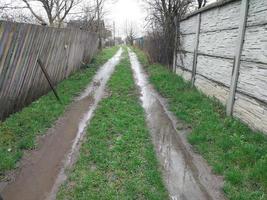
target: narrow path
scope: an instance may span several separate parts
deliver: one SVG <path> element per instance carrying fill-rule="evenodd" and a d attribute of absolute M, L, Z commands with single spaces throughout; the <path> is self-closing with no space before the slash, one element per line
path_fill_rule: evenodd
<path fill-rule="evenodd" d="M 177 122 L 175 118 L 167 109 L 167 105 L 164 100 L 153 88 L 149 83 L 147 76 L 134 53 L 129 50 L 130 59 L 136 83 L 140 87 L 142 104 L 145 110 L 147 122 L 150 129 L 151 134 L 156 153 L 161 166 L 164 178 L 165 184 L 169 192 L 170 198 L 174 200 L 206 200 L 213 199 L 220 200 L 225 199 L 220 190 L 223 184 L 222 179 L 212 174 L 211 170 L 204 160 L 193 152 L 189 144 L 187 143 L 185 135 L 190 131 L 182 124 Z M 177 130 L 176 126 L 180 126 L 179 130 Z"/>
<path fill-rule="evenodd" d="M 79 156 L 68 175 L 68 179 L 60 189 L 57 195 L 57 200 L 64 200 L 68 199 L 79 200 L 144 200 L 164 200 L 168 199 L 168 194 L 161 177 L 161 173 L 159 172 L 157 162 L 152 143 L 150 139 L 149 130 L 146 125 L 144 112 L 139 100 L 131 70 L 129 58 L 126 51 L 122 57 L 120 64 L 117 65 L 114 73 L 108 82 L 106 90 L 108 95 L 100 103 L 92 119 L 84 137 L 83 143 L 81 146 Z"/>
<path fill-rule="evenodd" d="M 5 187 L 2 193 L 4 200 L 31 200 L 54 199 L 59 185 L 65 180 L 64 169 L 70 166 L 75 159 L 75 156 L 78 151 L 80 142 L 82 139 L 84 130 L 88 124 L 96 107 L 105 94 L 105 87 L 108 80 L 112 74 L 121 57 L 122 49 L 120 49 L 113 58 L 112 58 L 104 65 L 100 69 L 95 76 L 92 82 L 81 96 L 69 106 L 64 114 L 56 123 L 53 128 L 49 129 L 44 137 L 40 139 L 38 149 L 27 153 L 22 160 L 21 164 L 21 168 L 14 180 Z"/>

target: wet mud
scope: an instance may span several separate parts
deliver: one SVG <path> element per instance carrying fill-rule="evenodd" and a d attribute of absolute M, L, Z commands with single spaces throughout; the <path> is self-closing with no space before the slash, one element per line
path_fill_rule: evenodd
<path fill-rule="evenodd" d="M 222 177 L 215 176 L 212 172 L 210 168 L 202 157 L 194 152 L 186 140 L 186 136 L 191 130 L 184 124 L 178 121 L 174 115 L 168 111 L 166 100 L 159 95 L 148 81 L 148 77 L 139 62 L 135 54 L 130 50 L 128 50 L 136 84 L 140 89 L 142 105 L 146 113 L 146 117 L 147 123 L 150 129 L 151 136 L 160 165 L 166 187 L 172 200 L 210 200 L 208 199 L 220 200 L 225 199 L 221 189 L 223 185 L 223 181 Z"/>
<path fill-rule="evenodd" d="M 112 74 L 116 65 L 119 63 L 122 52 L 121 48 L 112 59 L 111 59 L 99 69 L 92 82 L 87 88 L 67 109 L 62 117 L 57 121 L 53 127 L 48 130 L 44 137 L 41 137 L 38 141 L 38 149 L 27 152 L 20 163 L 20 167 L 13 179 L 8 183 L 6 185 L 1 192 L 4 200 L 31 200 L 54 199 L 56 198 L 56 194 L 61 183 L 66 179 L 65 170 L 71 166 L 75 160 L 77 154 L 86 128 L 99 102 L 105 96 L 105 85 Z"/>

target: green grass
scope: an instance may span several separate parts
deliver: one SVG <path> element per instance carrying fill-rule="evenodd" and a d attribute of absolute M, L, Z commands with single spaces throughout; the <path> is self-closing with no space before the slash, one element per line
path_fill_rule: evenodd
<path fill-rule="evenodd" d="M 143 65 L 145 65 L 150 77 L 150 81 L 161 94 L 168 99 L 171 111 L 180 119 L 192 126 L 192 133 L 188 136 L 188 140 L 194 147 L 208 162 L 212 167 L 215 173 L 223 175 L 225 179 L 224 190 L 227 197 L 232 200 L 260 200 L 267 199 L 267 138 L 263 134 L 253 131 L 245 125 L 236 119 L 226 117 L 224 107 L 214 99 L 209 98 L 200 92 L 195 88 L 191 88 L 189 83 L 185 82 L 181 77 L 174 74 L 167 70 L 164 66 L 157 64 L 149 64 L 144 53 L 137 49 L 134 49 Z"/>
<path fill-rule="evenodd" d="M 129 199 L 147 199 L 151 200 L 156 199 L 168 199 L 168 195 L 163 184 L 155 155 L 148 130 L 145 123 L 144 112 L 139 102 L 138 93 L 133 80 L 128 56 L 121 61 L 108 83 L 109 97 L 101 101 L 99 106 L 88 128 L 85 140 L 80 150 L 80 155 L 78 160 L 74 167 L 71 171 L 67 182 L 62 186 L 57 198 L 62 200 L 73 199 L 79 200 L 98 199 L 105 200 L 120 199 L 118 200 Z"/>
<path fill-rule="evenodd" d="M 4 178 L 4 173 L 8 170 L 14 169 L 18 160 L 23 156 L 23 150 L 27 150 L 35 148 L 36 144 L 36 136 L 45 133 L 45 130 L 50 127 L 65 110 L 66 106 L 70 104 L 75 96 L 90 82 L 98 67 L 114 55 L 118 48 L 118 47 L 107 49 L 105 49 L 97 55 L 89 65 L 84 69 L 76 73 L 67 79 L 61 82 L 57 87 L 57 91 L 63 104 L 59 104 L 55 98 L 52 92 L 40 98 L 29 106 L 25 108 L 20 112 L 13 114 L 3 122 L 0 122 L 0 180 Z"/>

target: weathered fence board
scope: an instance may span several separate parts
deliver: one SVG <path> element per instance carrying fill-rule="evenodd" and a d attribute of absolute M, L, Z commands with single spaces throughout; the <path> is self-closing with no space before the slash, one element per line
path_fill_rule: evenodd
<path fill-rule="evenodd" d="M 208 95 L 215 97 L 221 101 L 224 105 L 229 105 L 229 92 L 232 79 L 233 67 L 235 63 L 236 53 L 240 20 L 242 19 L 241 14 L 241 2 L 245 0 L 223 0 L 193 13 L 185 18 L 180 24 L 181 35 L 182 39 L 181 43 L 182 47 L 177 56 L 177 67 L 176 72 L 188 80 L 192 73 L 193 60 L 192 55 L 196 32 L 195 30 L 198 14 L 201 14 L 201 18 L 199 42 L 199 48 L 197 58 L 195 86 Z M 250 125 L 251 127 L 267 133 L 267 17 L 267 1 L 257 0 L 249 0 L 248 16 L 242 15 L 246 18 L 244 43 L 241 52 L 240 67 L 237 74 L 237 87 L 234 96 L 234 100 L 233 115 Z"/>
<path fill-rule="evenodd" d="M 97 50 L 97 36 L 96 34 L 84 31 L 72 29 L 60 29 L 20 23 L 15 23 L 0 21 L 0 119 L 2 120 L 10 114 L 19 110 L 41 96 L 47 93 L 51 89 L 37 61 L 39 58 L 44 64 L 45 68 L 49 75 L 54 85 L 55 85 L 79 69 L 82 63 L 88 63 L 91 59 Z"/>

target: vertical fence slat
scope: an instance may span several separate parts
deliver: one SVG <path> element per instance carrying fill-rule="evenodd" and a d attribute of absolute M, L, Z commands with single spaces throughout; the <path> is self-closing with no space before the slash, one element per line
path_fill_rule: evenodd
<path fill-rule="evenodd" d="M 10 114 L 19 110 L 30 103 L 34 100 L 48 92 L 50 88 L 45 78 L 37 64 L 37 59 L 39 58 L 43 61 L 45 69 L 51 77 L 53 84 L 55 85 L 67 77 L 75 71 L 79 69 L 82 62 L 85 58 L 91 58 L 96 51 L 97 35 L 95 34 L 79 30 L 63 29 L 53 28 L 27 24 L 14 23 L 10 22 L 0 21 L 0 107 L 0 120 L 4 119 Z"/>

